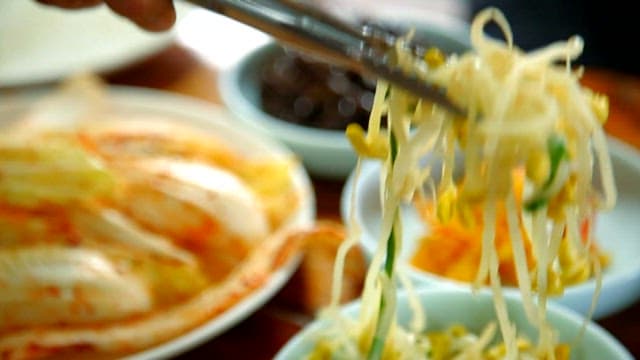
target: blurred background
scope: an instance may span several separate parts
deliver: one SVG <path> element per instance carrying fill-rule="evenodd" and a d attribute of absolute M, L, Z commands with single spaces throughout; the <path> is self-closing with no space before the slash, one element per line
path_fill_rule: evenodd
<path fill-rule="evenodd" d="M 228 107 L 237 114 L 230 96 L 246 96 L 249 90 L 230 91 L 228 79 L 239 79 L 246 82 L 247 77 L 230 75 L 249 54 L 273 41 L 265 34 L 224 17 L 180 1 L 176 2 L 178 19 L 172 30 L 162 33 L 149 33 L 110 12 L 105 6 L 75 11 L 67 11 L 40 5 L 32 0 L 0 0 L 0 96 L 48 87 L 78 72 L 97 72 L 108 85 L 131 86 L 164 91 L 189 97 L 215 106 Z M 531 1 L 517 0 L 307 0 L 314 5 L 353 23 L 365 19 L 418 28 L 446 43 L 463 47 L 468 46 L 468 25 L 474 14 L 488 6 L 496 6 L 504 12 L 512 27 L 515 43 L 527 51 L 577 34 L 585 38 L 585 51 L 576 63 L 586 65 L 584 84 L 608 95 L 611 103 L 611 115 L 606 129 L 608 133 L 636 147 L 640 147 L 640 70 L 634 55 L 638 21 L 632 8 L 635 2 L 616 0 L 605 2 L 570 0 L 565 1 L 545 0 Z M 224 358 L 241 358 L 249 352 L 261 352 L 256 358 L 269 358 L 326 303 L 330 286 L 330 269 L 337 243 L 319 244 L 308 252 L 300 270 L 270 304 L 222 336 L 195 348 L 182 358 L 210 358 L 211 353 Z M 321 221 L 341 222 L 340 199 L 346 176 L 344 172 L 327 176 L 320 171 L 312 173 L 318 216 Z M 633 306 L 619 314 L 598 321 L 640 357 L 640 305 Z M 364 269 L 362 257 L 353 261 L 351 289 L 346 301 L 358 296 Z M 347 146 L 343 138 L 341 145 L 332 145 L 323 132 L 320 147 L 311 149 L 334 166 L 343 155 L 337 151 L 335 158 L 328 157 L 325 145 L 331 145 L 333 150 Z M 278 130 L 261 129 L 276 139 L 286 130 Z M 339 98 L 335 101 L 338 113 L 344 110 L 345 99 Z M 250 350 L 245 345 L 248 333 L 256 343 Z M 258 94 L 241 104 L 245 111 L 249 100 L 259 105 Z M 490 34 L 501 36 L 494 27 L 488 27 Z M 259 117 L 258 110 L 243 113 Z"/>
<path fill-rule="evenodd" d="M 615 0 L 604 2 L 600 1 L 570 0 L 565 1 L 545 0 L 534 1 L 518 0 L 468 0 L 468 14 L 473 14 L 488 6 L 498 7 L 504 12 L 512 27 L 516 44 L 527 51 L 577 34 L 584 38 L 586 45 L 583 54 L 577 62 L 584 65 L 602 67 L 625 72 L 637 74 L 639 71 L 633 47 L 625 44 L 637 34 L 635 10 L 630 2 Z M 497 36 L 497 29 L 488 30 Z"/>
<path fill-rule="evenodd" d="M 145 32 L 101 7 L 75 11 L 65 11 L 36 4 L 34 0 L 19 0 L 0 2 L 0 88 L 53 81 L 80 69 L 108 73 L 148 57 L 175 41 L 209 58 L 213 65 L 224 67 L 232 63 L 247 50 L 267 40 L 263 35 L 219 16 L 196 9 L 180 1 L 176 2 L 179 17 L 177 25 L 171 32 L 158 34 Z M 522 0 L 428 0 L 376 1 L 374 5 L 366 0 L 314 0 L 309 2 L 347 20 L 366 18 L 381 19 L 387 22 L 429 22 L 446 26 L 454 20 L 468 22 L 478 10 L 488 6 L 496 6 L 505 13 L 512 27 L 516 44 L 527 51 L 577 34 L 585 38 L 586 48 L 577 63 L 635 74 L 639 71 L 633 54 L 635 30 L 632 2 L 620 1 L 601 2 L 574 0 L 563 1 L 543 0 L 533 2 Z M 487 31 L 496 36 L 501 36 L 495 27 L 489 26 Z"/>

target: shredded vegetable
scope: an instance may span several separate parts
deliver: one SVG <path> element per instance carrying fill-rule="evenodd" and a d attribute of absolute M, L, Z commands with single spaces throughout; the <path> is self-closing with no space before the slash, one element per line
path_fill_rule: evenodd
<path fill-rule="evenodd" d="M 395 266 L 402 244 L 401 205 L 429 197 L 427 191 L 432 183 L 434 208 L 440 222 L 460 221 L 460 228 L 471 226 L 471 222 L 481 223 L 478 263 L 468 273 L 475 289 L 488 284 L 492 292 L 501 341 L 495 348 L 485 334 L 475 336 L 476 343 L 463 346 L 464 358 L 478 359 L 505 358 L 509 359 L 526 358 L 564 359 L 568 357 L 568 346 L 558 343 L 558 335 L 546 319 L 546 300 L 558 276 L 568 276 L 559 258 L 574 254 L 589 269 L 600 269 L 599 260 L 588 248 L 592 240 L 582 241 L 579 232 L 580 223 L 594 212 L 609 209 L 615 205 L 616 192 L 606 140 L 602 126 L 607 117 L 606 104 L 602 96 L 582 87 L 579 81 L 580 71 L 572 71 L 571 61 L 581 54 L 583 43 L 577 36 L 528 53 L 515 47 L 508 22 L 499 10 L 491 7 L 478 13 L 471 25 L 472 52 L 443 58 L 435 50 L 428 51 L 424 59 L 415 59 L 403 38 L 397 42 L 394 56 L 399 67 L 445 88 L 449 97 L 459 106 L 467 110 L 466 116 L 457 116 L 423 99 L 418 99 L 401 89 L 379 81 L 367 133 L 357 125 L 350 126 L 345 132 L 361 158 L 373 158 L 382 160 L 379 198 L 382 210 L 377 249 L 371 260 L 363 293 L 359 318 L 351 323 L 343 319 L 335 308 L 329 308 L 324 315 L 332 324 L 326 336 L 337 340 L 322 340 L 317 350 L 328 355 L 323 358 L 434 359 L 446 352 L 445 358 L 457 358 L 448 351 L 425 352 L 423 348 L 453 341 L 456 337 L 446 332 L 430 336 L 416 330 L 425 328 L 426 324 L 415 324 L 407 331 L 396 323 L 394 305 L 396 288 L 402 269 Z M 513 262 L 511 278 L 517 282 L 528 319 L 538 330 L 537 342 L 519 340 L 518 330 L 510 320 L 502 288 L 507 277 L 500 271 L 501 243 L 507 243 Z M 493 21 L 504 33 L 504 41 L 484 36 L 484 26 Z M 516 172 L 524 171 L 523 192 L 517 195 L 514 189 Z M 441 176 L 436 179 L 431 176 L 433 166 L 441 166 Z M 594 167 L 600 171 L 601 185 L 593 182 Z M 381 128 L 381 115 L 387 115 L 388 129 Z M 413 309 L 416 319 L 423 319 L 418 306 Z M 350 236 L 358 236 L 358 224 L 353 225 Z M 456 170 L 463 174 L 461 181 L 452 178 Z M 456 157 L 462 158 L 462 167 L 456 169 Z M 336 269 L 340 269 L 343 258 L 336 258 Z M 497 240 L 501 231 L 509 235 L 503 240 Z M 336 271 L 334 281 L 340 282 L 340 274 Z"/>
<path fill-rule="evenodd" d="M 0 142 L 0 198 L 11 204 L 23 206 L 35 206 L 44 202 L 56 204 L 66 204 L 106 195 L 113 191 L 114 187 L 113 176 L 99 159 L 83 150 L 77 143 L 69 139 L 36 138 L 6 139 Z"/>

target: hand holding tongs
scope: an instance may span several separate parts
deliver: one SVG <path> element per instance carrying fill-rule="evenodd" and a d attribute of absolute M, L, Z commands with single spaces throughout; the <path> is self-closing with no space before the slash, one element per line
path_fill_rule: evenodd
<path fill-rule="evenodd" d="M 402 70 L 389 61 L 389 56 L 398 37 L 381 28 L 368 24 L 359 28 L 343 22 L 329 15 L 290 0 L 279 1 L 271 0 L 187 0 L 201 6 L 251 26 L 273 36 L 279 40 L 301 50 L 354 70 L 380 77 L 393 84 L 404 88 L 421 97 L 426 98 L 456 113 L 461 114 L 464 112 L 449 100 L 442 89 L 426 82 Z"/>

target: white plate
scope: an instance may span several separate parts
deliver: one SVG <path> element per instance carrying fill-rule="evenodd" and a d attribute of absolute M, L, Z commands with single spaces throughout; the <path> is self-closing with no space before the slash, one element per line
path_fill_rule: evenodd
<path fill-rule="evenodd" d="M 475 296 L 468 292 L 451 289 L 420 289 L 416 294 L 420 306 L 425 310 L 428 329 L 443 329 L 454 324 L 461 324 L 474 333 L 480 333 L 486 324 L 496 319 L 492 295 L 488 291 L 479 293 Z M 583 329 L 584 320 L 580 315 L 563 307 L 550 304 L 547 309 L 547 317 L 554 329 L 558 331 L 560 342 L 571 344 L 571 359 L 592 360 L 629 360 L 633 359 L 629 351 L 610 334 L 595 323 L 590 321 Z M 305 358 L 313 348 L 326 322 L 315 321 L 301 331 L 284 346 L 276 356 L 274 360 L 295 360 Z M 520 333 L 534 340 L 537 335 L 536 329 L 530 324 L 523 311 L 518 297 L 507 295 L 506 299 L 510 319 Z M 406 294 L 402 292 L 397 296 L 397 316 L 399 324 L 406 327 L 413 316 Z M 343 312 L 347 317 L 355 318 L 360 310 L 360 302 L 355 302 L 345 307 Z"/>
<path fill-rule="evenodd" d="M 229 146 L 247 155 L 272 156 L 292 156 L 289 150 L 278 143 L 253 133 L 244 128 L 226 111 L 214 105 L 172 94 L 151 90 L 123 87 L 114 87 L 109 90 L 108 103 L 111 111 L 117 114 L 135 116 L 148 116 L 181 121 L 210 132 L 217 137 L 228 142 Z M 247 317 L 270 299 L 286 282 L 297 267 L 301 256 L 295 256 L 292 260 L 274 272 L 266 283 L 228 310 L 204 324 L 179 337 L 155 347 L 128 357 L 129 360 L 140 360 L 169 358 L 196 346 L 218 335 Z M 315 201 L 309 177 L 302 166 L 298 166 L 293 173 L 293 180 L 302 200 L 298 211 L 288 220 L 291 225 L 308 226 L 315 220 Z M 0 125 L 17 117 L 43 93 L 38 91 L 3 97 L 0 101 Z"/>
<path fill-rule="evenodd" d="M 103 72 L 113 70 L 153 54 L 170 43 L 175 35 L 171 32 L 153 33 L 143 31 L 127 20 L 113 13 L 105 5 L 88 9 L 69 11 L 39 4 L 34 0 L 0 0 L 0 87 L 4 87 L 35 84 L 57 80 L 79 71 Z M 190 9 L 186 4 L 176 3 L 179 18 Z"/>
<path fill-rule="evenodd" d="M 640 189 L 637 184 L 640 177 L 640 154 L 629 146 L 617 140 L 609 138 L 609 146 L 618 192 L 618 203 L 612 212 L 599 214 L 596 221 L 596 238 L 599 246 L 611 254 L 612 264 L 603 272 L 603 283 L 597 307 L 594 314 L 595 319 L 601 318 L 619 311 L 635 302 L 640 296 L 640 222 L 637 217 L 640 212 Z M 378 203 L 379 163 L 372 161 L 364 163 L 361 176 L 355 184 L 353 173 L 344 187 L 341 204 L 341 212 L 345 222 L 348 217 L 352 188 L 356 189 L 354 210 L 357 221 L 362 224 L 363 231 L 361 244 L 368 257 L 375 251 L 377 235 L 379 231 L 380 208 Z M 468 289 L 468 284 L 448 279 L 417 269 L 409 264 L 409 259 L 414 252 L 419 238 L 424 232 L 423 223 L 411 206 L 407 206 L 403 211 L 403 246 L 400 263 L 406 267 L 412 279 L 422 286 L 449 286 Z M 585 315 L 590 307 L 596 283 L 592 280 L 576 286 L 568 287 L 562 297 L 551 299 Z M 511 287 L 507 292 L 516 292 Z"/>

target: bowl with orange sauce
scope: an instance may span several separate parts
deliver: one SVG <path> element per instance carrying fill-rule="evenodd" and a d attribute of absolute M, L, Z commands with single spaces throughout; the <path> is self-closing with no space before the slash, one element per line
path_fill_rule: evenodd
<path fill-rule="evenodd" d="M 596 245 L 608 260 L 602 270 L 601 286 L 593 276 L 587 280 L 566 287 L 563 293 L 549 298 L 553 302 L 557 302 L 585 315 L 589 314 L 595 294 L 600 290 L 593 316 L 597 319 L 616 313 L 631 305 L 640 298 L 640 245 L 637 234 L 640 234 L 640 223 L 635 218 L 640 211 L 640 192 L 635 179 L 640 178 L 640 153 L 617 139 L 609 138 L 609 147 L 618 193 L 618 203 L 612 211 L 597 214 L 591 223 Z M 403 233 L 402 242 L 403 246 L 399 262 L 418 286 L 433 287 L 449 287 L 471 291 L 471 279 L 475 278 L 480 250 L 478 242 L 479 236 L 460 228 L 434 229 L 425 218 L 423 210 L 414 204 L 406 204 L 402 210 Z M 379 182 L 380 162 L 368 160 L 363 164 L 359 178 L 354 172 L 347 180 L 341 200 L 341 211 L 344 222 L 353 216 L 361 228 L 360 243 L 365 254 L 371 258 L 377 246 L 381 215 L 379 200 Z M 505 266 L 501 271 L 502 280 L 513 281 L 505 286 L 505 293 L 519 293 L 513 267 Z M 440 231 L 435 242 L 425 245 L 425 239 L 433 236 L 436 231 Z M 506 241 L 498 236 L 496 243 L 499 251 Z M 465 257 L 476 257 L 477 262 L 469 261 Z M 435 165 L 433 176 L 438 177 Z M 355 196 L 350 195 L 355 190 Z"/>

